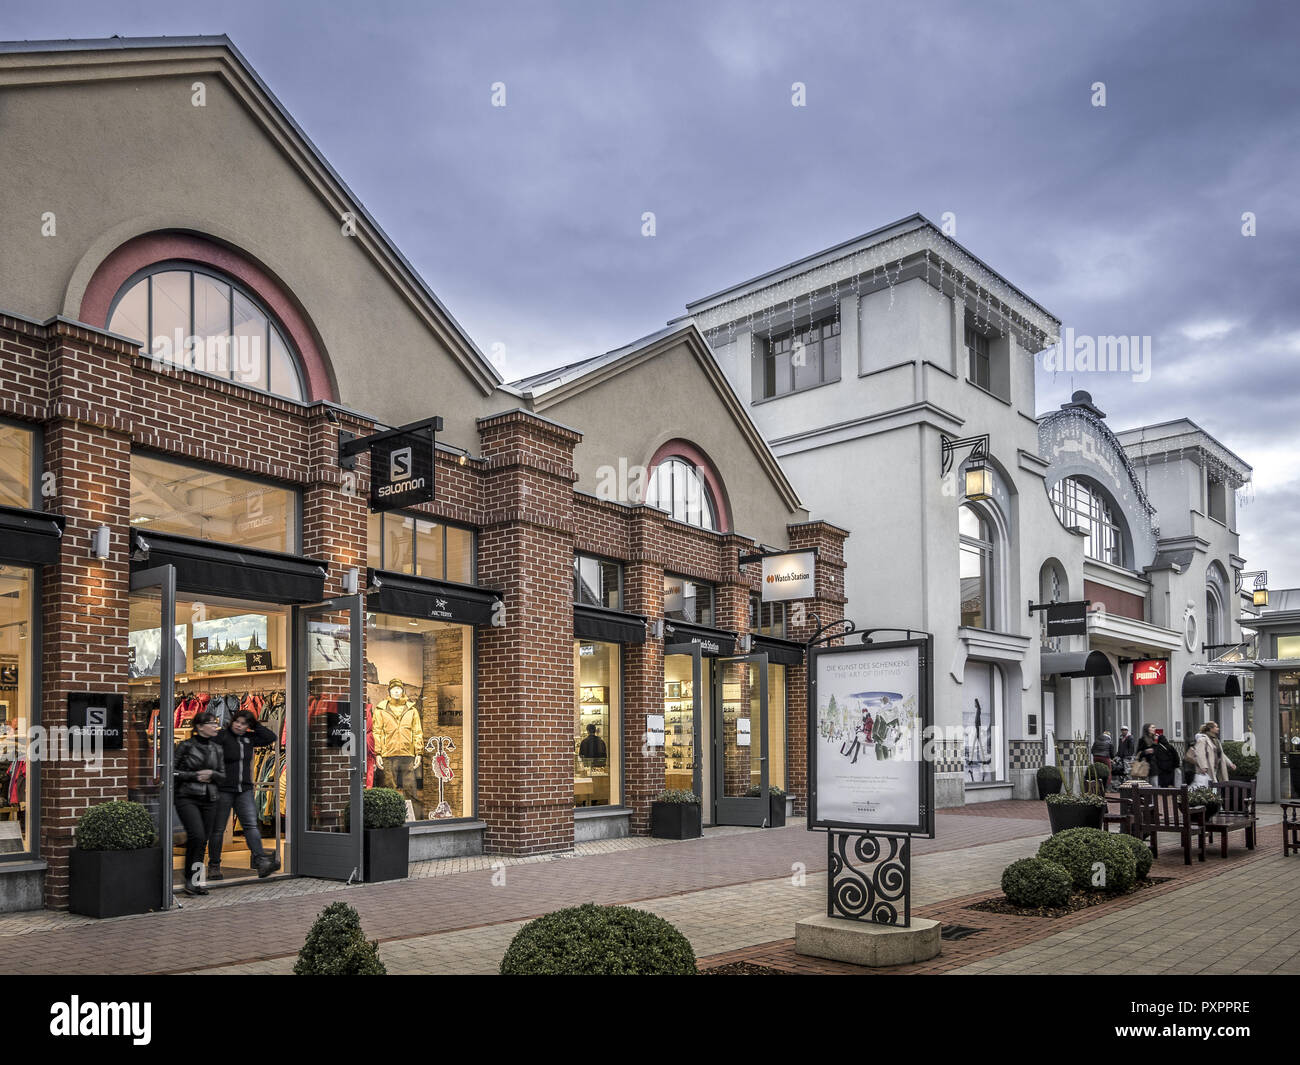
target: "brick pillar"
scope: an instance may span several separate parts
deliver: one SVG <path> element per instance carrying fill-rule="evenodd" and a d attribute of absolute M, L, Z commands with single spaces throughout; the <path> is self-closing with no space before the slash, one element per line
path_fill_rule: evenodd
<path fill-rule="evenodd" d="M 664 748 L 646 748 L 645 741 L 648 715 L 664 714 L 664 667 L 663 640 L 650 637 L 643 644 L 625 646 L 623 658 L 623 699 L 624 805 L 632 809 L 630 831 L 635 834 L 649 833 L 650 802 L 665 785 L 665 765 Z M 658 526 L 646 510 L 639 510 L 632 520 L 633 560 L 624 566 L 624 610 L 649 617 L 653 621 L 663 619 L 663 565 L 644 556 L 645 549 Z"/>
<path fill-rule="evenodd" d="M 484 516 L 479 545 L 479 581 L 504 593 L 505 625 L 481 629 L 479 647 L 479 814 L 487 824 L 485 847 L 489 852 L 520 855 L 568 850 L 573 847 L 573 720 L 574 678 L 572 585 L 574 545 L 573 492 L 573 450 L 582 435 L 520 409 L 478 420 L 483 467 Z"/>
<path fill-rule="evenodd" d="M 122 693 L 129 704 L 126 652 L 129 609 L 129 520 L 130 423 L 103 402 L 122 407 L 131 393 L 131 353 L 128 346 L 61 322 L 52 324 L 49 337 L 50 415 L 44 434 L 45 469 L 54 494 L 44 499 L 45 509 L 63 514 L 67 520 L 58 563 L 44 568 L 41 580 L 43 626 L 41 656 L 42 682 L 41 725 L 47 730 L 67 725 L 68 692 Z M 107 752 L 96 770 L 83 760 L 57 760 L 57 744 L 47 744 L 47 758 L 39 763 L 39 800 L 41 808 L 40 857 L 46 861 L 45 907 L 66 910 L 69 899 L 68 863 L 77 819 L 86 808 L 103 801 L 127 798 L 127 750 Z M 102 524 L 111 528 L 110 557 L 103 561 L 90 557 L 89 535 Z"/>
<path fill-rule="evenodd" d="M 818 549 L 816 569 L 816 599 L 791 602 L 787 637 L 798 642 L 806 641 L 818 627 L 844 617 L 844 545 L 849 533 L 822 520 L 788 525 L 790 551 Z M 807 812 L 807 666 L 803 664 L 787 668 L 787 769 L 788 791 L 794 799 L 795 811 L 802 814 Z"/>

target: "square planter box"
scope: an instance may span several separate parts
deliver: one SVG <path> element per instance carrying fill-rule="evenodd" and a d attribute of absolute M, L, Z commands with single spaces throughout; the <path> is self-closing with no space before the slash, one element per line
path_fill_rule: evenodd
<path fill-rule="evenodd" d="M 409 826 L 404 825 L 393 828 L 364 830 L 365 882 L 377 882 L 402 879 L 408 876 L 409 840 Z"/>
<path fill-rule="evenodd" d="M 652 802 L 651 807 L 651 834 L 654 838 L 682 840 L 701 837 L 702 833 L 702 809 L 700 803 L 668 803 Z"/>
<path fill-rule="evenodd" d="M 162 889 L 163 849 L 156 847 L 125 851 L 86 851 L 74 847 L 70 855 L 70 912 L 101 918 L 144 913 L 159 909 Z"/>
<path fill-rule="evenodd" d="M 769 793 L 769 803 L 770 809 L 769 828 L 784 827 L 786 823 L 787 801 L 787 796 L 779 796 Z"/>

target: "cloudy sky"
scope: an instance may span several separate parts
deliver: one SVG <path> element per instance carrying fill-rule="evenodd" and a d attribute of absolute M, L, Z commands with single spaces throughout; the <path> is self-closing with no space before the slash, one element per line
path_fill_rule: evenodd
<path fill-rule="evenodd" d="M 1255 467 L 1239 522 L 1249 563 L 1270 569 L 1273 587 L 1300 586 L 1300 465 L 1293 459 L 1300 409 L 1297 177 L 1300 173 L 1300 5 L 1238 2 L 913 3 L 724 2 L 328 3 L 6 0 L 0 24 L 3 39 L 227 33 L 486 353 L 496 351 L 507 379 L 624 344 L 682 313 L 685 302 L 917 211 L 936 221 L 951 211 L 958 240 L 1081 334 L 1151 336 L 1153 367 L 1145 384 L 1114 374 L 1038 373 L 1040 413 L 1087 387 L 1117 429 L 1187 415 Z M 793 82 L 806 84 L 806 108 L 790 105 Z M 656 213 L 655 238 L 640 235 L 644 211 Z M 494 82 L 506 84 L 506 107 L 490 106 Z M 1105 83 L 1105 107 L 1094 106 L 1094 82 Z M 1242 235 L 1244 213 L 1254 214 L 1255 236 Z"/>

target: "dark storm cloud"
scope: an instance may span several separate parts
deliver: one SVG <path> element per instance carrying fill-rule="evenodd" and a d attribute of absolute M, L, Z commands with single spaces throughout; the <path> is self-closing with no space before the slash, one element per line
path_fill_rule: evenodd
<path fill-rule="evenodd" d="M 17 38 L 227 32 L 481 346 L 503 345 L 508 377 L 617 346 L 682 313 L 684 302 L 919 210 L 934 219 L 953 211 L 960 241 L 1081 334 L 1152 336 L 1153 378 L 1143 385 L 1115 375 L 1039 375 L 1038 410 L 1052 409 L 1075 388 L 1091 389 L 1118 429 L 1188 415 L 1257 468 L 1257 499 L 1241 516 L 1245 552 L 1280 583 L 1300 584 L 1288 530 L 1300 522 L 1300 479 L 1291 460 L 1300 364 L 1300 301 L 1295 298 L 1300 71 L 1295 55 L 1300 15 L 1291 3 L 970 3 L 324 4 L 7 4 L 3 36 Z M 508 107 L 490 107 L 491 84 L 506 83 Z M 807 84 L 807 108 L 791 107 L 791 84 Z M 1241 236 L 1241 214 L 1256 212 L 1258 236 Z M 1091 107 L 1091 85 L 1106 83 L 1107 107 Z M 639 235 L 644 211 L 656 213 L 657 236 Z"/>

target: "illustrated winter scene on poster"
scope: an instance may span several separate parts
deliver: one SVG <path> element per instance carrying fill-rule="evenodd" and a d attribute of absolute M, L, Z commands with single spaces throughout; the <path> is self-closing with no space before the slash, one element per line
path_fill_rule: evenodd
<path fill-rule="evenodd" d="M 914 647 L 894 647 L 824 655 L 817 661 L 817 816 L 819 820 L 869 825 L 904 825 L 916 823 L 920 801 L 923 724 L 919 702 L 918 650 Z"/>

